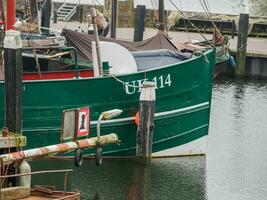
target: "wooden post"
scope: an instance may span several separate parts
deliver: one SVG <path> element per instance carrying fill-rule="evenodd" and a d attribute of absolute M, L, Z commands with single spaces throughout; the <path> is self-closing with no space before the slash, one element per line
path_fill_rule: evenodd
<path fill-rule="evenodd" d="M 46 0 L 45 3 L 42 8 L 42 15 L 41 26 L 46 28 L 50 28 L 50 23 L 51 13 L 51 9 L 52 5 L 51 0 Z M 41 29 L 43 33 L 48 34 L 49 34 L 49 29 Z"/>
<path fill-rule="evenodd" d="M 235 20 L 232 20 L 232 25 L 231 38 L 234 39 L 234 36 L 236 31 Z"/>
<path fill-rule="evenodd" d="M 57 10 L 54 10 L 53 13 L 53 23 L 57 23 Z"/>
<path fill-rule="evenodd" d="M 32 21 L 35 21 L 37 17 L 37 4 L 36 0 L 30 0 L 29 2 L 30 6 L 30 10 L 32 19 Z"/>
<path fill-rule="evenodd" d="M 144 26 L 144 22 L 146 10 L 145 6 L 141 5 L 138 5 L 136 11 L 135 21 L 134 38 L 134 42 L 138 42 L 143 40 Z"/>
<path fill-rule="evenodd" d="M 22 76 L 23 72 L 22 65 L 22 42 L 19 31 L 11 30 L 6 31 L 6 35 L 4 40 L 5 70 L 5 125 L 9 130 L 10 132 L 21 133 L 22 121 Z"/>
<path fill-rule="evenodd" d="M 94 34 L 96 38 L 95 41 L 96 47 L 96 51 L 98 63 L 99 76 L 100 75 L 104 74 L 103 73 L 102 62 L 101 56 L 100 45 L 98 31 L 96 20 L 97 15 L 96 12 L 95 8 L 93 7 L 89 9 L 91 10 L 90 11 L 92 18 L 94 29 Z"/>
<path fill-rule="evenodd" d="M 236 55 L 237 63 L 236 75 L 240 76 L 244 76 L 245 74 L 245 68 L 246 54 L 247 42 L 248 30 L 249 14 L 245 13 L 241 13 L 239 19 L 239 27 L 238 34 L 237 53 Z"/>
<path fill-rule="evenodd" d="M 78 8 L 79 10 L 78 14 L 79 13 L 78 15 L 79 17 L 79 22 L 82 23 L 83 21 L 83 6 L 80 4 Z"/>
<path fill-rule="evenodd" d="M 165 11 L 164 4 L 164 0 L 159 0 L 159 30 L 164 31 L 165 29 Z"/>
<path fill-rule="evenodd" d="M 154 126 L 155 101 L 156 97 L 155 96 L 155 89 L 154 82 L 144 82 L 141 91 L 139 107 L 139 119 L 137 131 L 136 144 L 136 153 L 137 161 L 144 163 L 149 163 L 151 159 L 152 153 L 153 136 Z"/>
<path fill-rule="evenodd" d="M 117 18 L 117 0 L 112 0 L 112 13 L 111 28 L 111 38 L 116 39 L 116 34 Z"/>

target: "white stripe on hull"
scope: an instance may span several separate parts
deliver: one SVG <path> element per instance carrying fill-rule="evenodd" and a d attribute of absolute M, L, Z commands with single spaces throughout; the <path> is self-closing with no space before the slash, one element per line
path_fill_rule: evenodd
<path fill-rule="evenodd" d="M 168 149 L 153 153 L 152 156 L 153 157 L 159 157 L 178 156 L 186 156 L 201 155 L 206 154 L 207 148 L 208 137 L 207 135 L 198 139 L 182 145 Z"/>

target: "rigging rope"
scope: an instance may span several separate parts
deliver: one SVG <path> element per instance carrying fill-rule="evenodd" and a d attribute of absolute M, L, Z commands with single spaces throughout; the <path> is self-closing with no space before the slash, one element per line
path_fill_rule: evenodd
<path fill-rule="evenodd" d="M 126 85 L 130 87 L 137 88 L 142 88 L 142 86 L 138 86 L 130 84 L 121 80 L 115 76 L 111 74 L 108 75 L 110 76 L 116 80 L 116 81 L 121 83 L 125 86 Z"/>
<path fill-rule="evenodd" d="M 169 0 L 169 1 L 180 13 L 187 21 L 188 19 L 188 23 L 189 22 L 191 26 L 193 26 L 202 37 L 211 45 L 213 44 L 200 32 L 200 31 L 191 21 L 181 10 L 177 7 L 175 3 L 174 4 L 172 0 Z"/>
<path fill-rule="evenodd" d="M 208 3 L 206 0 L 199 0 L 204 11 L 207 16 L 210 20 L 212 24 L 215 29 L 218 29 L 212 18 L 210 14 L 211 13 L 209 8 Z"/>
<path fill-rule="evenodd" d="M 189 33 L 189 29 L 188 28 L 186 29 L 188 40 L 189 41 L 191 41 L 191 38 Z M 182 18 L 184 23 L 184 26 L 187 27 L 186 23 L 185 18 Z M 181 0 L 179 0 L 180 5 L 181 9 L 182 10 L 183 10 Z"/>

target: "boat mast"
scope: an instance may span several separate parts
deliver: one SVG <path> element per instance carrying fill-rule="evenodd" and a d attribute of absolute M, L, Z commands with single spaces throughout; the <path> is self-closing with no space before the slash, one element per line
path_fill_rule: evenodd
<path fill-rule="evenodd" d="M 16 15 L 16 0 L 7 0 L 6 3 L 6 24 L 7 22 L 6 26 L 6 30 L 15 30 L 14 25 L 16 21 L 15 17 Z"/>

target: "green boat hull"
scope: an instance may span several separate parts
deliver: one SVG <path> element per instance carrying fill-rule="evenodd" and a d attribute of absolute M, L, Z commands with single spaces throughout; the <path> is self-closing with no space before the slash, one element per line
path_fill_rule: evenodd
<path fill-rule="evenodd" d="M 121 145 L 111 145 L 104 147 L 104 154 L 114 156 L 130 156 L 135 155 L 136 137 L 136 133 L 137 127 L 134 121 L 134 117 L 138 110 L 139 104 L 140 89 L 131 87 L 123 84 L 113 77 L 100 77 L 96 78 L 90 78 L 67 80 L 24 81 L 23 86 L 23 134 L 27 136 L 27 148 L 34 148 L 53 144 L 60 143 L 61 127 L 62 122 L 61 118 L 63 110 L 78 107 L 89 106 L 91 110 L 91 132 L 90 137 L 96 136 L 96 122 L 101 112 L 115 108 L 124 110 L 118 118 L 104 122 L 101 126 L 101 134 L 107 134 L 113 132 L 117 133 L 121 141 Z M 185 144 L 205 136 L 208 134 L 212 86 L 213 68 L 215 61 L 215 53 L 213 49 L 205 54 L 177 64 L 131 74 L 115 76 L 122 81 L 136 86 L 140 86 L 144 80 L 154 81 L 156 86 L 155 128 L 153 142 L 153 152 L 157 152 Z M 1 99 L 0 106 L 0 126 L 4 126 L 4 98 Z M 4 97 L 4 85 L 2 81 L 0 84 L 0 94 Z M 87 153 L 93 153 L 93 150 L 88 150 Z"/>

